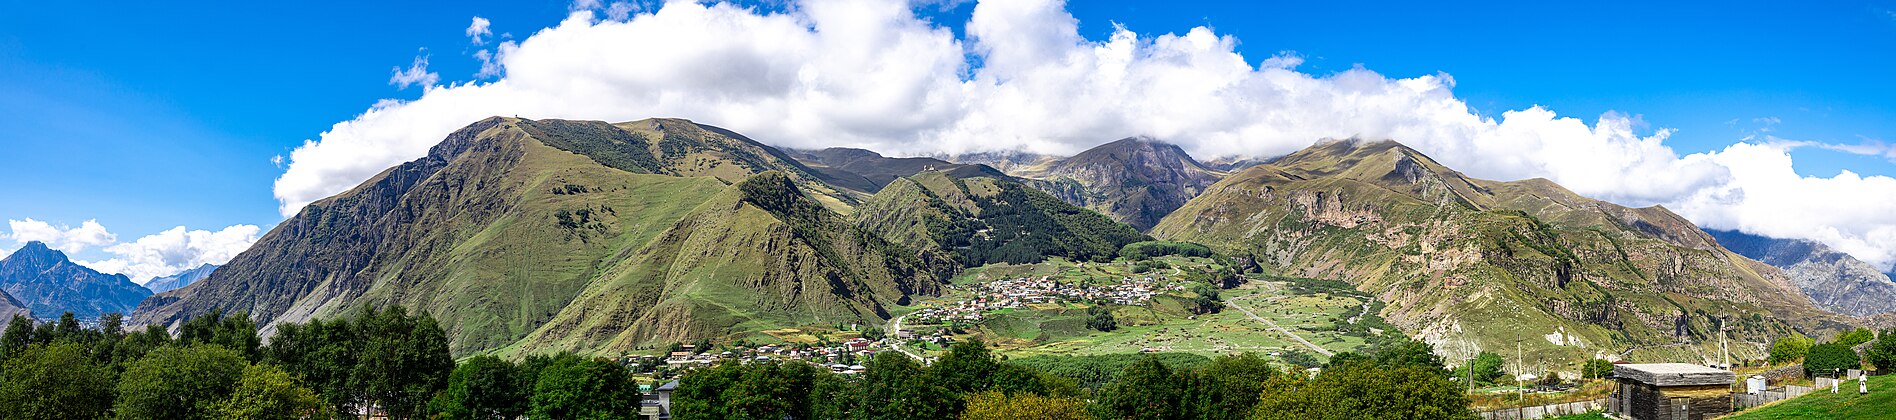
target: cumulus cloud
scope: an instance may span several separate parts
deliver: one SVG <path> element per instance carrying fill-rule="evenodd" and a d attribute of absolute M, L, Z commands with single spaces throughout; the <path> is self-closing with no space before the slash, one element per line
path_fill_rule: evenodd
<path fill-rule="evenodd" d="M 484 45 L 486 41 L 482 37 L 491 35 L 490 26 L 491 22 L 487 19 L 477 16 L 472 17 L 471 23 L 465 30 L 465 35 L 470 38 L 471 43 L 478 45 Z"/>
<path fill-rule="evenodd" d="M 19 244 L 32 241 L 44 242 L 51 248 L 66 253 L 76 263 L 104 273 L 124 274 L 141 284 L 155 277 L 173 274 L 205 264 L 223 264 L 247 248 L 257 240 L 261 229 L 253 225 L 233 225 L 217 231 L 191 230 L 181 226 L 129 242 L 119 242 L 116 236 L 95 220 L 87 220 L 77 228 L 29 219 L 8 221 L 9 231 L 0 237 L 10 239 Z M 94 261 L 82 260 L 77 257 L 90 249 L 99 249 L 109 257 Z M 12 251 L 0 251 L 1 258 Z"/>
<path fill-rule="evenodd" d="M 398 66 L 391 70 L 392 75 L 388 83 L 397 86 L 401 89 L 405 89 L 413 85 L 418 85 L 426 87 L 435 85 L 439 80 L 438 73 L 428 71 L 428 56 L 416 56 L 410 67 L 405 70 Z"/>
<path fill-rule="evenodd" d="M 1888 268 L 1896 242 L 1877 238 L 1896 225 L 1896 212 L 1816 219 L 1835 234 L 1819 234 L 1777 219 L 1831 208 L 1820 199 L 1764 204 L 1761 197 L 1812 192 L 1779 190 L 1781 185 L 1848 185 L 1866 209 L 1896 201 L 1896 190 L 1881 191 L 1887 177 L 1802 178 L 1791 172 L 1787 149 L 1744 144 L 1723 151 L 1682 156 L 1665 144 L 1672 130 L 1647 130 L 1637 116 L 1612 112 L 1585 121 L 1538 106 L 1483 116 L 1453 94 L 1455 79 L 1446 73 L 1394 78 L 1361 67 L 1329 74 L 1299 72 L 1302 58 L 1287 51 L 1253 62 L 1236 52 L 1237 39 L 1205 27 L 1148 37 L 1120 25 L 1103 41 L 1080 37 L 1077 20 L 1056 0 L 981 1 L 975 5 L 962 37 L 912 12 L 927 4 L 888 0 L 803 0 L 778 13 L 720 3 L 669 2 L 660 7 L 618 12 L 598 1 L 574 2 L 572 15 L 556 25 L 482 55 L 484 80 L 431 88 L 415 101 L 382 101 L 294 150 L 274 192 L 286 217 L 310 202 L 347 189 L 385 168 L 420 156 L 454 129 L 491 115 L 621 121 L 658 116 L 687 118 L 731 128 L 765 142 L 787 147 L 862 147 L 902 155 L 1010 150 L 1067 155 L 1123 136 L 1148 135 L 1179 144 L 1200 157 L 1281 155 L 1328 137 L 1395 138 L 1477 178 L 1500 179 L 1549 178 L 1583 194 L 1630 205 L 1666 204 L 1709 226 L 1747 226 L 1746 231 L 1820 240 Z M 1785 153 L 1785 159 L 1762 162 L 1753 147 Z M 1794 206 L 1788 214 L 1765 211 L 1771 206 Z M 423 59 L 410 72 L 426 72 Z"/>
<path fill-rule="evenodd" d="M 48 247 L 69 254 L 79 253 L 87 249 L 108 245 L 117 242 L 116 237 L 95 220 L 87 220 L 78 227 L 69 227 L 28 218 L 23 220 L 8 220 L 9 232 L 5 237 L 19 243 L 36 241 L 45 243 Z"/>
<path fill-rule="evenodd" d="M 155 277 L 170 275 L 206 264 L 224 264 L 258 240 L 260 227 L 252 225 L 234 225 L 215 232 L 204 230 L 189 230 L 181 226 L 125 243 L 116 244 L 104 249 L 114 257 L 99 261 L 76 261 L 81 264 L 102 272 L 124 274 L 141 285 Z"/>

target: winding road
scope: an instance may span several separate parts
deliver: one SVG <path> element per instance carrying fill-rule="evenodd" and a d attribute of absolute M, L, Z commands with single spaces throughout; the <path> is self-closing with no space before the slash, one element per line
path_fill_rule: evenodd
<path fill-rule="evenodd" d="M 907 315 L 906 314 L 892 319 L 890 325 L 889 329 L 886 333 L 896 338 L 890 339 L 890 346 L 895 350 L 912 358 L 925 365 L 927 364 L 927 360 L 921 356 L 901 347 L 900 331 L 902 331 L 901 325 L 902 321 Z"/>
<path fill-rule="evenodd" d="M 1250 310 L 1238 304 L 1236 298 L 1224 300 L 1227 305 L 1238 309 L 1251 318 L 1267 325 L 1271 328 L 1291 338 L 1316 352 L 1321 354 L 1327 357 L 1334 356 L 1334 353 L 1318 346 L 1295 334 L 1266 318 L 1258 316 Z"/>

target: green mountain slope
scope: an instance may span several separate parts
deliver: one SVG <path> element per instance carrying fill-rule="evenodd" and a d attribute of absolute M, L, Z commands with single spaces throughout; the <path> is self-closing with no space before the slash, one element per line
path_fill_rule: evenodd
<path fill-rule="evenodd" d="M 1544 180 L 1500 182 L 1470 179 L 1394 142 L 1331 141 L 1244 170 L 1221 181 L 1160 222 L 1152 231 L 1155 237 L 1208 244 L 1226 253 L 1249 256 L 1277 274 L 1347 281 L 1389 303 L 1383 315 L 1408 332 L 1454 354 L 1511 347 L 1518 339 L 1539 357 L 1562 362 L 1625 352 L 1636 358 L 1713 359 L 1719 321 L 1730 329 L 1738 357 L 1760 353 L 1760 344 L 1796 329 L 1840 328 L 1843 318 L 1818 311 L 1778 270 L 1727 251 L 1687 221 L 1660 207 L 1633 209 L 1585 198 Z"/>
<path fill-rule="evenodd" d="M 513 344 L 564 312 L 591 284 L 607 280 L 636 255 L 716 199 L 733 184 L 769 170 L 807 190 L 810 203 L 844 209 L 851 200 L 817 181 L 807 168 L 775 150 L 721 129 L 679 120 L 656 119 L 625 123 L 489 118 L 458 131 L 431 150 L 428 156 L 390 169 L 350 191 L 311 204 L 206 279 L 146 301 L 135 314 L 133 322 L 171 325 L 214 309 L 249 312 L 269 330 L 274 324 L 337 315 L 360 307 L 397 304 L 428 311 L 445 322 L 454 351 L 461 354 Z M 688 329 L 688 334 L 712 334 L 708 329 Z"/>
<path fill-rule="evenodd" d="M 977 165 L 948 171 L 931 171 L 896 180 L 859 206 L 855 216 L 860 225 L 894 241 L 920 250 L 945 252 L 965 266 L 972 267 L 996 262 L 1031 263 L 1053 256 L 1079 260 L 1110 260 L 1122 245 L 1149 239 L 1130 227 L 1089 210 L 1069 204 L 984 166 Z"/>
<path fill-rule="evenodd" d="M 910 294 L 937 294 L 941 278 L 905 247 L 886 242 L 877 235 L 851 226 L 844 217 L 821 207 L 781 172 L 766 172 L 732 186 L 702 204 L 643 249 L 630 254 L 611 267 L 570 305 L 521 344 L 530 349 L 564 349 L 631 348 L 736 332 L 887 319 L 887 305 L 906 303 Z"/>

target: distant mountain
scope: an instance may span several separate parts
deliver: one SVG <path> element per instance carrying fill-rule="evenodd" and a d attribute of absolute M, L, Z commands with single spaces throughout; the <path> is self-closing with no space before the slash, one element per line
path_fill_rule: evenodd
<path fill-rule="evenodd" d="M 981 152 L 950 155 L 942 154 L 933 156 L 938 159 L 959 164 L 972 165 L 985 165 L 1011 174 L 1023 168 L 1041 165 L 1054 160 L 1059 157 L 1020 151 L 996 151 L 994 152 Z"/>
<path fill-rule="evenodd" d="M 153 293 L 131 281 L 126 276 L 117 274 L 107 275 L 72 262 L 61 252 L 48 248 L 44 243 L 31 242 L 0 261 L 0 288 L 38 316 L 53 317 L 69 311 L 81 319 L 95 319 L 106 313 L 129 314 L 144 299 Z"/>
<path fill-rule="evenodd" d="M 1036 186 L 1070 203 L 1098 211 L 1142 231 L 1146 230 L 1225 175 L 1202 165 L 1177 146 L 1142 137 L 1123 139 L 1095 147 L 1073 156 L 1005 170 L 1012 175 L 1044 181 Z"/>
<path fill-rule="evenodd" d="M 893 241 L 920 250 L 946 252 L 968 268 L 998 262 L 1031 263 L 1055 256 L 1078 260 L 1111 260 L 1122 246 L 1149 238 L 1128 226 L 1086 209 L 1075 206 L 1017 181 L 983 165 L 975 165 L 970 169 L 925 172 L 897 180 L 856 208 L 855 217 L 860 225 Z"/>
<path fill-rule="evenodd" d="M 1228 176 L 1165 218 L 1149 232 L 1159 238 L 1203 243 L 1230 255 L 1254 258 L 1266 271 L 1282 275 L 1345 281 L 1389 304 L 1381 314 L 1408 333 L 1448 351 L 1512 348 L 1521 339 L 1539 358 L 1572 361 L 1631 351 L 1633 357 L 1679 359 L 1710 354 L 1721 321 L 1738 340 L 1757 344 L 1799 329 L 1808 333 L 1845 327 L 1847 319 L 1818 310 L 1779 270 L 1726 250 L 1688 221 L 1661 207 L 1629 208 L 1583 197 L 1543 179 L 1503 182 L 1472 179 L 1396 142 L 1328 141 Z M 1733 344 L 1732 350 L 1755 357 L 1759 346 Z"/>
<path fill-rule="evenodd" d="M 1805 240 L 1771 238 L 1734 231 L 1708 230 L 1707 231 L 1723 246 L 1737 253 L 1784 270 L 1796 284 L 1822 308 L 1847 315 L 1866 316 L 1896 311 L 1896 284 L 1887 273 L 1880 272 L 1874 267 L 1847 254 L 1835 251 L 1822 244 Z"/>
<path fill-rule="evenodd" d="M 422 158 L 389 169 L 349 191 L 310 204 L 198 284 L 157 295 L 140 307 L 132 322 L 171 325 L 213 310 L 249 312 L 270 334 L 276 324 L 342 315 L 357 308 L 401 304 L 441 318 L 456 354 L 497 349 L 611 351 L 818 323 L 876 321 L 911 294 L 936 294 L 941 281 L 914 252 L 851 226 L 841 214 L 856 201 L 851 195 L 822 182 L 816 171 L 783 153 L 728 130 L 678 119 L 655 119 L 613 124 L 593 121 L 532 120 L 495 117 L 457 130 Z"/>
<path fill-rule="evenodd" d="M 1274 159 L 1266 159 L 1250 157 L 1236 156 L 1216 159 L 1201 162 L 1204 166 L 1218 171 L 1229 172 L 1236 172 L 1240 170 L 1254 166 L 1270 163 Z"/>
<path fill-rule="evenodd" d="M 3 291 L 0 291 L 0 319 L 4 319 L 9 320 L 16 315 L 25 316 L 29 318 L 33 317 L 31 310 L 27 308 L 24 304 Z"/>
<path fill-rule="evenodd" d="M 944 171 L 967 166 L 929 157 L 891 158 L 869 150 L 849 148 L 830 148 L 814 151 L 788 150 L 788 154 L 814 170 L 826 183 L 870 194 L 875 193 L 896 179 L 925 171 L 938 170 Z"/>
<path fill-rule="evenodd" d="M 198 267 L 168 276 L 155 278 L 143 285 L 154 293 L 160 293 L 181 288 L 209 276 L 218 266 L 213 264 L 204 264 Z"/>

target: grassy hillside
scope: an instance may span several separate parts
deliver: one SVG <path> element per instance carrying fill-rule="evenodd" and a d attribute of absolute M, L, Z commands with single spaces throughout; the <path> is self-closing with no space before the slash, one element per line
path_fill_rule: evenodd
<path fill-rule="evenodd" d="M 1050 195 L 1001 176 L 978 173 L 973 177 L 936 171 L 898 179 L 859 206 L 855 215 L 859 225 L 894 241 L 921 250 L 936 250 L 950 254 L 964 266 L 974 267 L 996 262 L 1031 263 L 1050 257 L 1102 261 L 1112 259 L 1123 245 L 1148 239 L 1130 227 L 1099 214 L 1064 202 Z"/>
<path fill-rule="evenodd" d="M 1155 237 L 1208 244 L 1222 253 L 1253 258 L 1268 271 L 1281 275 L 1346 281 L 1390 304 L 1383 315 L 1407 332 L 1452 355 L 1482 349 L 1512 348 L 1519 340 L 1539 359 L 1563 362 L 1630 354 L 1638 361 L 1708 361 L 1720 320 L 1732 330 L 1736 357 L 1758 356 L 1769 338 L 1800 329 L 1839 328 L 1841 319 L 1816 310 L 1777 270 L 1730 253 L 1682 218 L 1660 208 L 1631 209 L 1582 197 L 1543 180 L 1500 182 L 1469 179 L 1398 143 L 1341 141 L 1324 143 L 1227 177 L 1159 223 L 1151 232 Z"/>
<path fill-rule="evenodd" d="M 421 159 L 389 169 L 352 190 L 309 205 L 207 279 L 144 302 L 132 322 L 171 325 L 214 309 L 250 312 L 269 331 L 274 324 L 337 315 L 363 307 L 397 304 L 428 311 L 444 321 L 454 351 L 464 354 L 513 344 L 563 314 L 585 314 L 630 322 L 649 312 L 616 313 L 570 307 L 581 293 L 618 280 L 632 267 L 649 267 L 658 258 L 676 254 L 654 250 L 673 246 L 685 224 L 722 223 L 741 228 L 768 227 L 769 212 L 713 212 L 706 205 L 734 202 L 729 189 L 758 173 L 774 172 L 773 179 L 795 184 L 799 195 L 826 214 L 854 200 L 816 181 L 806 168 L 776 151 L 724 130 L 680 120 L 649 120 L 626 123 L 490 118 L 455 132 Z M 759 314 L 713 315 L 715 308 L 690 308 L 665 312 L 678 316 L 721 319 L 667 330 L 670 338 L 717 335 L 751 317 L 767 317 L 796 299 L 784 297 L 779 306 L 746 306 Z M 893 287 L 888 272 L 866 271 L 854 278 L 879 290 L 856 304 L 869 308 L 918 289 Z M 734 241 L 706 244 L 703 251 L 736 254 L 770 249 L 768 241 Z M 804 255 L 761 253 L 735 260 L 757 265 Z M 756 281 L 729 270 L 727 275 L 675 276 L 722 282 Z M 540 342 L 598 342 L 541 335 Z M 643 319 L 649 328 L 672 320 Z"/>
<path fill-rule="evenodd" d="M 849 225 L 843 217 L 823 209 L 780 172 L 766 172 L 732 186 L 697 207 L 648 246 L 618 261 L 561 313 L 511 350 L 577 350 L 649 347 L 696 337 L 715 337 L 731 333 L 887 319 L 888 305 L 906 301 L 908 294 L 936 293 L 937 277 L 904 248 Z"/>
<path fill-rule="evenodd" d="M 1730 420 L 1823 419 L 1847 420 L 1864 419 L 1886 419 L 1892 416 L 1891 410 L 1896 408 L 1896 375 L 1886 375 L 1871 378 L 1869 383 L 1870 391 L 1869 395 L 1859 395 L 1856 381 L 1845 382 L 1836 395 L 1825 390 L 1747 410 L 1724 418 Z"/>

